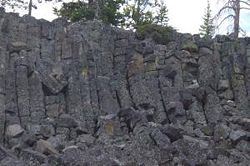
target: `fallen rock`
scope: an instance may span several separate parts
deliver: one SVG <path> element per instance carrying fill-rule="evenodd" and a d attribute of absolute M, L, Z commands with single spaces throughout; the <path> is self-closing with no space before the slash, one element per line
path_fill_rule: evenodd
<path fill-rule="evenodd" d="M 162 133 L 163 133 L 167 135 L 171 142 L 177 141 L 178 139 L 182 139 L 183 137 L 183 135 L 181 133 L 181 129 L 176 128 L 172 126 L 163 126 L 162 131 L 161 129 Z"/>
<path fill-rule="evenodd" d="M 230 84 L 229 80 L 220 80 L 219 83 L 218 90 L 224 91 L 225 90 L 229 88 L 230 88 Z"/>
<path fill-rule="evenodd" d="M 67 114 L 63 114 L 57 119 L 56 120 L 56 125 L 59 127 L 72 128 L 76 128 L 78 126 L 78 122 L 71 116 Z"/>
<path fill-rule="evenodd" d="M 250 132 L 250 118 L 247 118 L 243 117 L 245 118 L 239 117 L 235 118 L 237 119 L 233 119 L 233 122 L 238 124 L 244 127 L 245 129 L 246 130 Z"/>
<path fill-rule="evenodd" d="M 203 140 L 197 139 L 193 137 L 186 135 L 184 135 L 183 138 L 184 140 L 189 142 L 196 143 L 198 144 L 201 149 L 205 149 L 208 148 L 209 144 L 208 142 Z"/>
<path fill-rule="evenodd" d="M 78 142 L 83 143 L 89 146 L 92 145 L 93 145 L 93 144 L 95 140 L 95 139 L 92 135 L 88 134 L 83 134 L 81 135 L 77 138 Z"/>
<path fill-rule="evenodd" d="M 229 136 L 230 139 L 235 143 L 240 141 L 241 140 L 245 139 L 247 135 L 248 134 L 244 131 L 240 130 L 235 130 L 237 131 L 231 131 L 230 135 Z"/>
<path fill-rule="evenodd" d="M 151 134 L 150 133 L 151 137 L 157 145 L 158 146 L 161 148 L 170 144 L 170 139 L 158 129 L 154 129 L 156 130 L 153 130 Z"/>
<path fill-rule="evenodd" d="M 76 146 L 68 146 L 70 147 L 66 147 L 63 151 L 62 158 L 61 156 L 62 162 L 63 164 L 71 166 L 78 165 L 84 165 L 86 161 L 85 160 L 84 153 Z"/>
<path fill-rule="evenodd" d="M 15 124 L 13 125 L 9 125 L 6 130 L 6 135 L 9 137 L 13 137 L 11 138 L 18 137 L 24 132 L 24 130 L 19 124 Z"/>
<path fill-rule="evenodd" d="M 62 65 L 60 64 L 54 64 L 50 62 L 48 63 L 41 60 L 38 64 L 37 62 L 37 70 L 39 74 L 41 81 L 46 88 L 47 90 L 46 92 L 48 93 L 57 94 L 63 90 L 68 84 L 68 83 L 63 72 Z"/>
<path fill-rule="evenodd" d="M 214 130 L 214 139 L 215 141 L 219 141 L 223 139 L 225 139 L 229 136 L 230 130 L 230 128 L 224 124 L 219 124 L 218 126 L 217 124 Z"/>
<path fill-rule="evenodd" d="M 51 155 L 58 154 L 58 151 L 47 141 L 40 139 L 41 140 L 37 141 L 35 149 L 37 150 L 35 151 L 37 151 L 44 154 L 48 155 L 53 154 Z"/>
<path fill-rule="evenodd" d="M 0 161 L 0 165 L 3 166 L 25 166 L 28 164 L 26 163 L 25 163 L 22 161 L 8 157 L 4 159 L 5 160 Z"/>
<path fill-rule="evenodd" d="M 29 164 L 27 164 L 33 166 L 37 165 L 40 165 L 46 162 L 46 158 L 47 156 L 43 154 L 33 150 L 29 149 L 23 149 L 22 151 L 21 149 L 20 155 L 19 155 L 22 160 L 27 161 L 28 161 Z"/>
<path fill-rule="evenodd" d="M 57 149 L 61 150 L 63 149 L 66 143 L 66 136 L 62 134 L 61 134 L 54 136 L 50 137 L 47 141 L 56 149 L 59 150 Z"/>
<path fill-rule="evenodd" d="M 25 163 L 19 160 L 11 153 L 6 149 L 0 145 L 0 165 L 3 166 L 25 166 Z"/>

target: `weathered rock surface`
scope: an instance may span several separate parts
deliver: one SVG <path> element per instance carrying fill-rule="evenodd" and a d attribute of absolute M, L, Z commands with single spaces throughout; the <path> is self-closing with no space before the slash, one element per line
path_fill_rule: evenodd
<path fill-rule="evenodd" d="M 224 36 L 217 36 L 214 40 L 205 41 L 196 35 L 172 33 L 173 38 L 165 45 L 158 44 L 149 38 L 140 41 L 133 32 L 111 27 L 99 21 L 87 22 L 82 22 L 71 24 L 61 18 L 50 22 L 43 20 L 37 20 L 30 16 L 19 17 L 15 14 L 0 11 L 0 165 L 9 166 L 45 166 L 108 165 L 144 165 L 149 166 L 162 165 L 249 165 L 250 159 L 250 44 L 249 38 L 240 39 L 237 43 Z"/>

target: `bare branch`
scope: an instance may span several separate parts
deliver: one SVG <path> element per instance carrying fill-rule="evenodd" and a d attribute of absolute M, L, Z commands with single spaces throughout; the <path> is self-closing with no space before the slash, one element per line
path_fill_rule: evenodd
<path fill-rule="evenodd" d="M 222 22 L 221 20 L 217 27 L 221 26 L 224 21 L 230 18 L 234 18 L 235 16 L 231 14 L 229 15 L 228 15 L 222 19 Z"/>
<path fill-rule="evenodd" d="M 248 6 L 250 6 L 250 2 L 243 1 L 241 0 L 240 3 L 242 3 Z"/>
<path fill-rule="evenodd" d="M 216 17 L 217 17 L 221 16 L 222 12 L 224 12 L 226 10 L 236 10 L 231 6 L 225 6 L 223 7 L 222 7 L 216 15 Z"/>
<path fill-rule="evenodd" d="M 239 26 L 239 30 L 242 35 L 242 36 L 246 36 L 246 31 L 244 30 L 240 27 Z"/>
<path fill-rule="evenodd" d="M 247 7 L 241 7 L 240 9 L 246 10 L 250 10 L 250 6 L 249 8 Z"/>

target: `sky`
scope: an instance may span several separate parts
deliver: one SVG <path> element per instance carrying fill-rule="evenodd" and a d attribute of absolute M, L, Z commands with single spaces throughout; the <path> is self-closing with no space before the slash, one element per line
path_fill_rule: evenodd
<path fill-rule="evenodd" d="M 199 33 L 199 28 L 200 26 L 203 22 L 202 18 L 204 14 L 206 6 L 207 6 L 207 0 L 165 0 L 165 2 L 169 11 L 168 15 L 169 19 L 169 25 L 170 25 L 177 29 L 179 32 L 184 33 L 190 33 L 195 34 Z M 38 8 L 37 10 L 33 10 L 33 16 L 39 19 L 42 18 L 51 21 L 56 18 L 58 17 L 53 14 L 53 7 L 57 6 L 58 8 L 59 4 L 48 2 L 49 3 L 44 3 L 38 4 Z M 250 36 L 250 11 L 242 11 L 241 14 L 241 19 L 240 23 L 243 29 L 247 32 L 247 36 Z M 212 11 L 212 15 L 215 15 L 218 11 L 222 4 L 217 2 L 219 1 L 217 0 L 210 0 L 211 9 Z M 228 27 L 227 23 L 225 21 L 225 24 L 218 30 L 216 30 L 216 33 L 225 34 L 229 33 L 231 27 Z M 22 14 L 25 12 L 21 12 Z"/>

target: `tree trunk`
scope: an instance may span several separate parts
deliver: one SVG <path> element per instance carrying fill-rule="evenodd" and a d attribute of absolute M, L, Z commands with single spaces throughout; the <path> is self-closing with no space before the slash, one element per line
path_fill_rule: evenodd
<path fill-rule="evenodd" d="M 234 8 L 235 6 L 234 11 L 235 11 L 234 24 L 234 38 L 237 39 L 238 37 L 240 28 L 239 27 L 240 13 L 240 0 L 236 0 L 235 3 Z"/>
<path fill-rule="evenodd" d="M 31 16 L 32 8 L 32 0 L 29 1 L 28 10 L 28 15 Z"/>
<path fill-rule="evenodd" d="M 137 3 L 136 10 L 134 16 L 134 20 L 136 25 L 140 24 L 139 23 L 140 17 L 140 8 L 141 0 L 138 0 Z"/>

